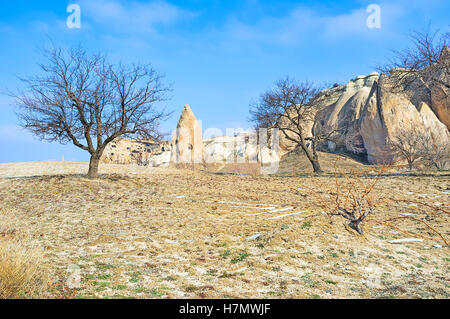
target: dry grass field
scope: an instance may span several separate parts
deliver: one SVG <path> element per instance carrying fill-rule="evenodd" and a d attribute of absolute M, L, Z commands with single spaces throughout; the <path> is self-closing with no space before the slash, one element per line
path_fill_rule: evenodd
<path fill-rule="evenodd" d="M 417 220 L 423 220 L 448 241 L 450 237 L 448 212 L 450 199 L 450 179 L 448 174 L 405 176 L 390 174 L 382 177 L 373 192 L 382 200 L 363 226 L 365 234 L 361 236 L 347 227 L 344 218 L 327 216 L 320 205 L 321 201 L 333 201 L 336 188 L 333 173 L 318 177 L 298 174 L 292 165 L 284 164 L 282 174 L 273 176 L 219 175 L 207 172 L 103 164 L 100 168 L 100 178 L 95 180 L 86 179 L 87 163 L 64 162 L 0 163 L 0 245 L 18 245 L 29 252 L 37 269 L 33 278 L 45 278 L 47 287 L 33 286 L 15 294 L 22 297 L 60 298 L 450 298 L 449 279 L 450 256 L 448 248 L 438 234 Z M 393 244 L 391 240 L 407 237 L 425 238 L 420 242 Z M 8 258 L 27 258 L 4 252 L 0 266 L 4 266 Z M 403 216 L 390 226 L 382 221 Z M 342 167 L 346 167 L 347 159 L 341 159 Z M 325 165 L 327 171 L 333 166 Z"/>

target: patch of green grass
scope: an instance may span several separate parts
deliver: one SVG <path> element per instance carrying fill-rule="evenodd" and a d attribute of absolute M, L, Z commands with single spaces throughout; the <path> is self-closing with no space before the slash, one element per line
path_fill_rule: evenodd
<path fill-rule="evenodd" d="M 96 263 L 96 268 L 100 270 L 104 270 L 111 269 L 115 268 L 115 266 L 111 264 L 101 263 Z"/>
<path fill-rule="evenodd" d="M 176 281 L 177 279 L 177 278 L 173 276 L 170 276 L 163 278 L 163 280 L 168 281 Z"/>
<path fill-rule="evenodd" d="M 106 280 L 110 278 L 112 276 L 109 274 L 105 274 L 98 276 L 98 279 L 102 280 Z"/>
<path fill-rule="evenodd" d="M 110 298 L 115 299 L 134 299 L 134 298 L 129 296 L 118 294 L 115 295 Z"/>
<path fill-rule="evenodd" d="M 301 279 L 303 279 L 305 283 L 308 287 L 313 288 L 317 287 L 319 284 L 319 282 L 317 281 L 312 280 L 311 276 L 312 274 L 312 272 L 309 272 L 302 276 L 301 275 Z"/>
<path fill-rule="evenodd" d="M 165 295 L 165 293 L 159 291 L 155 288 L 156 289 L 152 289 L 151 292 L 152 296 L 159 297 L 161 297 Z"/>
<path fill-rule="evenodd" d="M 137 293 L 144 293 L 149 291 L 144 287 L 140 285 L 138 286 L 135 288 L 134 287 L 134 292 Z"/>
<path fill-rule="evenodd" d="M 312 288 L 316 288 L 319 284 L 319 282 L 317 281 L 309 281 L 307 284 L 308 287 Z"/>
<path fill-rule="evenodd" d="M 305 222 L 301 225 L 302 230 L 303 229 L 307 229 L 311 228 L 312 224 L 312 223 L 311 221 L 307 221 Z"/>
<path fill-rule="evenodd" d="M 310 297 L 312 299 L 321 299 L 321 296 L 317 294 L 311 294 Z"/>
<path fill-rule="evenodd" d="M 225 251 L 220 254 L 220 255 L 222 258 L 226 258 L 231 255 L 231 250 L 227 249 Z"/>
<path fill-rule="evenodd" d="M 83 276 L 82 282 L 84 283 L 90 280 L 96 279 L 95 278 L 95 276 L 91 274 L 87 274 Z"/>
<path fill-rule="evenodd" d="M 423 268 L 423 265 L 419 264 L 414 265 L 418 268 Z"/>
<path fill-rule="evenodd" d="M 211 269 L 207 271 L 206 275 L 213 276 L 217 275 L 217 270 L 215 269 Z"/>
<path fill-rule="evenodd" d="M 326 280 L 325 282 L 329 284 L 336 285 L 337 283 L 337 282 L 330 280 Z"/>
<path fill-rule="evenodd" d="M 244 252 L 240 252 L 239 255 L 231 260 L 231 263 L 235 263 L 240 262 L 246 259 L 249 255 L 246 251 L 242 251 Z"/>
<path fill-rule="evenodd" d="M 308 279 L 309 279 L 312 274 L 310 271 L 309 273 L 307 273 L 302 276 L 301 275 L 301 279 L 307 280 Z"/>
<path fill-rule="evenodd" d="M 130 283 L 136 283 L 142 280 L 142 276 L 140 272 L 133 272 L 135 273 L 131 273 L 130 276 L 131 278 L 129 280 Z"/>
<path fill-rule="evenodd" d="M 444 257 L 443 260 L 445 261 L 450 262 L 450 258 L 446 257 Z"/>
<path fill-rule="evenodd" d="M 112 287 L 112 289 L 117 290 L 123 290 L 127 288 L 127 287 L 128 286 L 124 285 L 118 284 L 120 285 L 116 285 Z"/>
<path fill-rule="evenodd" d="M 111 283 L 106 281 L 96 281 L 92 282 L 92 285 L 102 287 L 106 287 L 110 286 Z"/>

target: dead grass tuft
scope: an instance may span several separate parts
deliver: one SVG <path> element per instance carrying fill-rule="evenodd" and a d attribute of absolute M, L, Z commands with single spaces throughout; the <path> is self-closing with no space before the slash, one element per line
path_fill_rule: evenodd
<path fill-rule="evenodd" d="M 37 252 L 24 248 L 20 242 L 14 241 L 0 241 L 0 299 L 31 298 L 40 296 L 46 284 L 46 277 L 44 268 L 41 263 Z"/>

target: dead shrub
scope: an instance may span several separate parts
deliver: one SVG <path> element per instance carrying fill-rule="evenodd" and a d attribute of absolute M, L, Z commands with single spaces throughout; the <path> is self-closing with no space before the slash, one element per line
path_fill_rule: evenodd
<path fill-rule="evenodd" d="M 39 297 L 45 287 L 46 282 L 46 273 L 37 252 L 25 248 L 20 242 L 14 241 L 5 241 L 0 240 L 0 299 L 32 298 Z"/>
<path fill-rule="evenodd" d="M 388 167 L 384 166 L 373 176 L 369 176 L 366 172 L 360 172 L 356 173 L 352 171 L 349 175 L 344 172 L 339 172 L 335 164 L 335 192 L 333 193 L 334 201 L 322 200 L 321 205 L 324 210 L 330 217 L 335 216 L 340 216 L 350 221 L 349 227 L 353 229 L 359 234 L 364 234 L 361 225 L 368 216 L 374 213 L 375 208 L 379 203 L 379 199 L 372 194 L 375 186 L 381 178 L 382 174 L 386 171 Z M 339 179 L 339 174 L 342 178 L 341 182 Z"/>

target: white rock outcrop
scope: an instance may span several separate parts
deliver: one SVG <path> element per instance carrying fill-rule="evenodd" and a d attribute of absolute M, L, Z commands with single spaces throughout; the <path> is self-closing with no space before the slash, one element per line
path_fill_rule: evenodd
<path fill-rule="evenodd" d="M 171 144 L 167 141 L 156 142 L 151 140 L 137 140 L 118 138 L 107 145 L 100 160 L 105 163 L 124 164 L 136 163 L 146 165 L 154 156 L 158 156 L 163 153 L 168 151 L 170 154 Z"/>
<path fill-rule="evenodd" d="M 197 120 L 189 105 L 186 104 L 183 108 L 182 112 L 172 139 L 172 149 L 170 162 L 172 166 L 198 165 L 202 165 L 204 161 L 204 148 L 202 136 L 202 128 L 200 124 Z"/>

